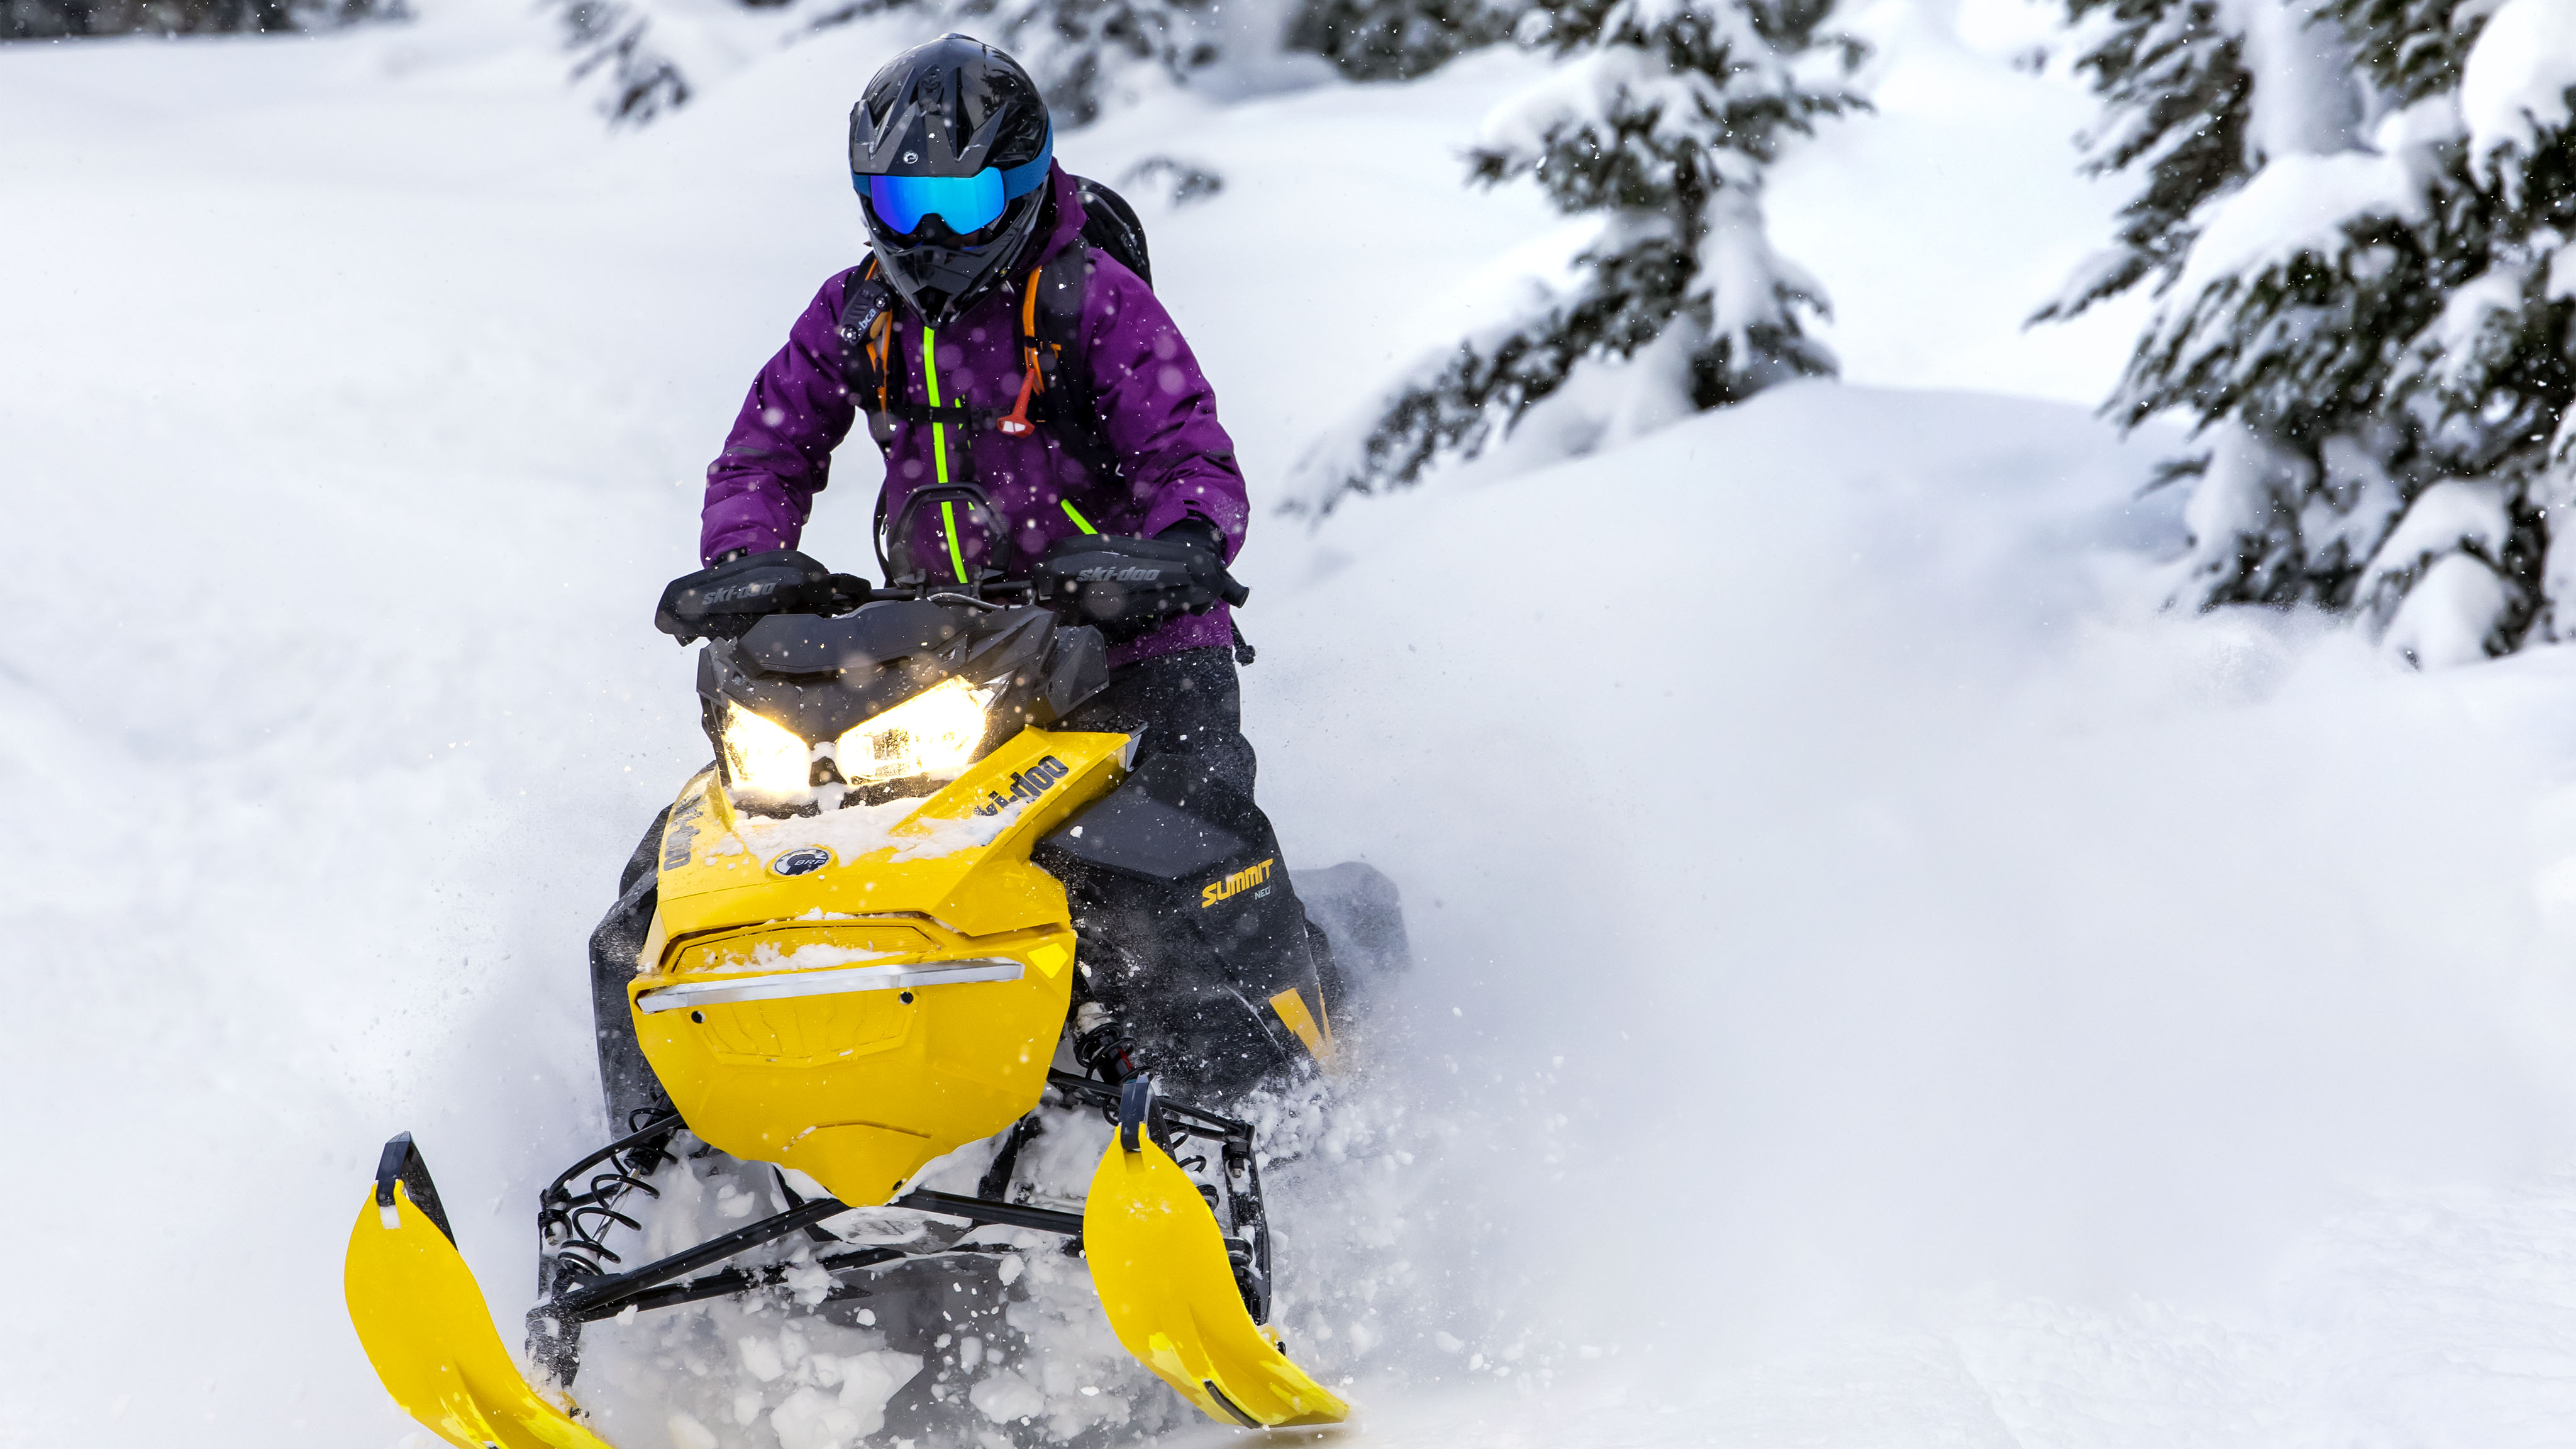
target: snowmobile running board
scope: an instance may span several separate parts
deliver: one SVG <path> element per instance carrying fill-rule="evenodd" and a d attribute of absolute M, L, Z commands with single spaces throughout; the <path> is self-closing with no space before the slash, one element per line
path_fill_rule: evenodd
<path fill-rule="evenodd" d="M 634 1309 L 665 1308 L 782 1283 L 787 1265 L 690 1274 L 796 1232 L 835 1242 L 816 1225 L 852 1209 L 835 1198 L 802 1203 L 689 1249 L 620 1274 L 600 1271 L 617 1260 L 590 1225 L 637 1225 L 615 1207 L 627 1191 L 642 1189 L 683 1122 L 669 1113 L 568 1168 L 540 1198 L 542 1303 L 528 1314 L 528 1357 L 556 1386 L 540 1394 L 509 1360 L 472 1273 L 458 1253 L 433 1181 L 408 1132 L 388 1142 L 349 1243 L 346 1294 L 361 1343 L 393 1398 L 418 1420 L 461 1449 L 612 1449 L 567 1413 L 581 1325 Z M 1055 1232 L 1086 1257 L 1113 1331 L 1129 1352 L 1212 1418 L 1251 1427 L 1339 1423 L 1348 1408 L 1285 1357 L 1281 1340 L 1256 1322 L 1268 1310 L 1268 1244 L 1249 1124 L 1160 1098 L 1149 1076 L 1114 1086 L 1052 1071 L 1049 1082 L 1068 1098 L 1116 1108 L 1119 1126 L 1080 1213 L 919 1189 L 885 1205 L 969 1222 Z M 1221 1142 L 1225 1167 L 1249 1189 L 1234 1201 L 1239 1237 L 1221 1233 L 1213 1213 L 1174 1209 L 1208 1200 L 1163 1146 L 1197 1136 Z M 834 1275 L 955 1250 L 945 1245 L 923 1251 L 871 1246 L 809 1260 Z M 999 1194 L 1020 1137 L 1013 1131 L 979 1189 Z M 866 1288 L 837 1284 L 827 1297 L 865 1296 Z M 578 1195 L 572 1179 L 601 1166 Z"/>

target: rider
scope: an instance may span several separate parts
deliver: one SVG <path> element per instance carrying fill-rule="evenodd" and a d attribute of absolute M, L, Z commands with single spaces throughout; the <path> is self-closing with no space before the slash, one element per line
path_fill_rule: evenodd
<path fill-rule="evenodd" d="M 1205 376 L 1146 280 L 1083 237 L 1089 190 L 1055 163 L 1049 112 L 1029 75 L 1002 51 L 955 33 L 903 53 L 876 74 L 851 114 L 851 163 L 873 256 L 827 280 L 756 378 L 720 455 L 708 469 L 698 573 L 673 585 L 708 585 L 796 546 L 837 448 L 865 410 L 886 464 L 875 513 L 888 576 L 962 585 L 993 570 L 1081 588 L 1057 562 L 1076 552 L 1096 579 L 1101 565 L 1180 566 L 1203 587 L 1180 602 L 1140 590 L 1127 613 L 1095 591 L 1077 613 L 1108 641 L 1109 685 L 1058 725 L 1139 735 L 1135 769 L 1188 811 L 1276 851 L 1269 824 L 1252 803 L 1255 755 L 1240 730 L 1235 631 L 1222 596 L 1243 597 L 1225 570 L 1242 545 L 1249 512 L 1244 481 Z M 1282 895 L 1227 933 L 1110 872 L 1071 871 L 1091 1001 L 1077 1017 L 1077 1055 L 1113 1079 L 1145 1063 L 1199 1090 L 1229 1091 L 1273 1075 L 1298 1056 L 1312 1019 L 1270 1001 L 1278 981 L 1304 981 L 1319 999 L 1338 988 L 1321 933 L 1306 925 L 1282 869 L 1265 878 Z M 614 1121 L 653 1098 L 654 1084 L 633 1042 L 624 993 L 649 916 L 659 822 L 630 861 L 620 902 L 591 941 L 602 1072 Z M 1081 288 L 1070 343 L 1037 343 L 1034 326 L 1041 285 Z M 847 338 L 867 346 L 868 370 L 854 377 Z M 991 530 L 957 527 L 959 511 L 991 519 Z"/>

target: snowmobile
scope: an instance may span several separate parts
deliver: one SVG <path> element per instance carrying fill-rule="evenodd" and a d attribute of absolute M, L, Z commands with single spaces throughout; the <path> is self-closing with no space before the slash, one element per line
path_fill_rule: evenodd
<path fill-rule="evenodd" d="M 843 1247 L 825 1225 L 856 1208 L 899 1208 L 948 1222 L 1027 1229 L 1082 1256 L 1118 1343 L 1212 1420 L 1249 1427 L 1336 1424 L 1349 1408 L 1291 1360 L 1268 1320 L 1272 1247 L 1252 1126 L 1168 1091 L 1157 1074 L 1066 1071 L 1065 1044 L 1106 1014 L 1089 983 L 1106 943 L 1080 933 L 1067 883 L 1104 869 L 1164 882 L 1178 906 L 1212 921 L 1229 900 L 1264 911 L 1276 842 L 1248 842 L 1157 797 L 1130 736 L 1056 727 L 1108 679 L 1103 638 L 989 570 L 973 586 L 938 586 L 890 568 L 885 588 L 837 574 L 776 596 L 792 607 L 702 644 L 697 685 L 716 761 L 684 785 L 661 828 L 652 914 L 625 997 L 636 1043 L 663 1095 L 619 1138 L 572 1165 L 540 1195 L 540 1301 L 528 1316 L 530 1381 L 504 1347 L 410 1134 L 388 1141 L 346 1250 L 346 1295 L 361 1344 L 396 1402 L 459 1449 L 607 1449 L 570 1397 L 585 1323 L 776 1287 L 787 1266 L 726 1263 L 787 1239 L 819 1243 L 797 1270 L 832 1274 L 831 1296 L 867 1294 L 870 1276 L 905 1258 L 904 1246 Z M 608 1242 L 677 1142 L 770 1166 L 786 1209 L 655 1261 L 627 1267 Z M 1043 1100 L 1116 1122 L 1077 1212 L 1011 1198 L 1011 1160 Z M 1311 980 L 1250 1003 L 1318 1064 L 1334 1053 L 1324 989 Z M 928 1191 L 914 1182 L 935 1159 L 987 1138 L 998 1144 L 974 1194 Z"/>

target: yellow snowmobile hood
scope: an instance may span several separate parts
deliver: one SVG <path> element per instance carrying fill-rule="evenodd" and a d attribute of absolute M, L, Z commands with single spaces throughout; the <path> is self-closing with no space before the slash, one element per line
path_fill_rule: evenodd
<path fill-rule="evenodd" d="M 1005 1129 L 1037 1104 L 1069 1005 L 1074 944 L 1063 885 L 1028 860 L 1032 847 L 1123 778 L 1129 736 L 1023 730 L 931 797 L 776 821 L 737 813 L 712 771 L 689 783 L 665 830 L 657 912 L 628 995 L 645 1057 L 696 1135 L 727 1153 L 799 1169 L 851 1206 L 881 1205 L 933 1158 Z"/>

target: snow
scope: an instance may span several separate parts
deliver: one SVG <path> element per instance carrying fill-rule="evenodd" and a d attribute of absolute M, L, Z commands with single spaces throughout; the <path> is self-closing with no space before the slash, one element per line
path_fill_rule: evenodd
<path fill-rule="evenodd" d="M 2356 61 L 2332 20 L 2330 7 L 2315 0 L 2233 0 L 2225 7 L 2243 40 L 2244 64 L 2253 79 L 2245 142 L 2250 157 L 2275 162 L 2299 155 L 2327 155 L 2345 151 L 2355 143 L 2361 107 L 2352 80 Z"/>
<path fill-rule="evenodd" d="M 2312 475 L 2314 464 L 2269 444 L 2246 427 L 2222 424 L 2214 430 L 2206 474 L 2185 501 L 2183 520 L 2194 549 L 2176 564 L 2175 600 L 2193 608 L 2242 570 L 2260 569 L 2271 563 L 2270 551 L 2283 547 L 2294 504 Z M 2258 561 L 2239 557 L 2245 540 L 2262 540 L 2268 553 Z"/>
<path fill-rule="evenodd" d="M 706 970 L 723 974 L 785 970 L 801 971 L 860 964 L 881 960 L 896 953 L 814 944 L 799 947 L 782 953 L 774 943 L 764 942 L 747 957 L 719 956 Z"/>
<path fill-rule="evenodd" d="M 2387 575 L 2415 570 L 2436 556 L 2456 550 L 2471 550 L 2491 561 L 2501 561 L 2511 528 L 2504 488 L 2498 483 L 2453 479 L 2436 484 L 2421 493 L 2377 551 L 2365 573 L 2363 588 L 2365 593 Z"/>
<path fill-rule="evenodd" d="M 2375 602 L 2403 597 L 2393 609 L 2381 608 L 2390 615 L 2383 643 L 2398 654 L 2429 668 L 2484 660 L 2488 640 L 2501 627 L 2515 602 L 2515 592 L 2498 571 L 2512 527 L 2505 488 L 2497 483 L 2453 479 L 2437 483 L 2419 495 L 2369 561 L 2358 587 L 2360 598 Z"/>
<path fill-rule="evenodd" d="M 2075 320 L 2027 328 L 2025 322 L 2112 230 L 2122 183 L 2084 178 L 2067 161 L 2073 139 L 2091 114 L 2083 92 L 2065 79 L 2029 74 L 2013 59 L 2047 34 L 2047 9 L 2015 0 L 1962 0 L 1953 18 L 1910 0 L 1881 0 L 1851 9 L 1840 25 L 1876 48 L 1860 79 L 1874 114 L 1824 124 L 1819 144 L 1791 149 L 1769 175 L 1764 200 L 1775 250 L 1815 274 L 1834 303 L 1834 317 L 1815 329 L 1840 359 L 1845 380 L 1877 385 L 1973 388 L 2094 406 L 2112 391 L 2150 301 L 2142 294 L 2105 301 Z"/>
<path fill-rule="evenodd" d="M 774 861 L 782 851 L 802 846 L 817 846 L 831 851 L 836 859 L 850 860 L 892 845 L 895 860 L 937 858 L 960 849 L 987 845 L 1018 819 L 1027 802 L 1015 799 L 988 816 L 969 814 L 951 819 L 914 816 L 923 806 L 923 798 L 905 798 L 874 804 L 852 804 L 813 816 L 767 818 L 743 815 L 738 840 L 757 861 Z M 721 846 L 709 854 L 725 854 Z"/>
<path fill-rule="evenodd" d="M 2576 1412 L 2576 729 L 2576 654 L 2420 674 L 2305 614 L 2161 608 L 2183 537 L 2172 491 L 2137 497 L 2168 436 L 2123 442 L 2067 395 L 2107 356 L 2016 322 L 2098 230 L 2097 193 L 2045 168 L 2060 102 L 1921 11 L 1882 70 L 1933 137 L 2001 137 L 1917 171 L 1926 141 L 1840 126 L 1770 196 L 1779 245 L 1834 289 L 1856 385 L 1799 384 L 1587 459 L 1470 471 L 1303 526 L 1263 514 L 1248 561 L 1246 712 L 1291 863 L 1367 857 L 1403 886 L 1420 965 L 1351 1036 L 1370 1066 L 1279 1194 L 1290 1343 L 1365 1408 L 1360 1445 L 2552 1445 Z M 776 334 L 856 241 L 837 153 L 848 89 L 891 33 L 855 28 L 764 56 L 667 123 L 613 138 L 563 85 L 547 19 L 498 0 L 419 0 L 420 23 L 311 41 L 0 46 L 0 128 L 15 139 L 0 238 L 0 414 L 14 542 L 0 670 L 0 786 L 16 806 L 0 896 L 25 1009 L 0 1065 L 24 1179 L 0 1201 L 16 1260 L 0 1333 L 0 1444 L 390 1446 L 408 1436 L 345 1327 L 338 1256 L 383 1138 L 415 1130 L 507 1337 L 525 1300 L 535 1189 L 598 1138 L 582 944 L 644 822 L 705 759 L 686 655 L 646 628 L 653 591 L 693 561 L 695 476 Z M 1216 199 L 1150 214 L 1163 289 L 1212 375 L 1265 504 L 1312 435 L 1470 312 L 1478 287 L 1578 245 L 1532 196 L 1460 189 L 1455 151 L 1530 63 L 1496 55 L 1417 85 L 1158 101 L 1063 144 L 1103 175 L 1181 142 L 1229 180 Z M 790 1335 L 778 1318 L 726 1325 L 703 1376 L 604 1353 L 594 1391 L 652 1414 L 620 1442 L 798 1448 L 862 1435 L 905 1365 Z M 1151 1422 L 1132 1378 L 1038 1382 L 1057 1426 Z M 826 561 L 863 553 L 866 489 L 846 476 L 810 536 Z M 1990 229 L 1960 238 L 1952 196 L 2001 198 Z"/>
<path fill-rule="evenodd" d="M 2426 567 L 2419 582 L 2404 595 L 2382 641 L 2392 650 L 2428 669 L 2481 662 L 2491 652 L 2487 646 L 2505 621 L 2515 600 L 2513 590 L 2491 565 L 2474 555 L 2463 552 L 2441 555 Z"/>
<path fill-rule="evenodd" d="M 2570 90 L 2576 90 L 2576 0 L 2505 0 L 2487 21 L 2464 65 L 2460 85 L 2460 106 L 2468 128 L 2470 157 L 2481 168 L 2493 167 L 2498 150 L 2537 151 L 2544 133 L 2564 128 L 2571 121 Z"/>
<path fill-rule="evenodd" d="M 2423 220 L 2427 203 L 2416 165 L 2408 155 L 2347 151 L 2328 155 L 2298 154 L 2276 157 L 2241 188 L 2207 205 L 2204 226 L 2172 294 L 2186 308 L 2208 288 L 2230 279 L 2249 278 L 2304 253 L 2336 260 L 2351 246 L 2345 228 L 2373 215 L 2408 222 Z"/>
<path fill-rule="evenodd" d="M 2502 262 L 2451 290 L 2440 313 L 2409 345 L 2417 365 L 2457 390 L 2465 391 L 2475 377 L 2497 365 L 2491 354 L 2504 351 L 2491 340 L 2496 334 L 2509 334 L 2518 317 L 2531 276 L 2531 267 Z"/>

